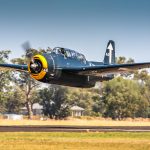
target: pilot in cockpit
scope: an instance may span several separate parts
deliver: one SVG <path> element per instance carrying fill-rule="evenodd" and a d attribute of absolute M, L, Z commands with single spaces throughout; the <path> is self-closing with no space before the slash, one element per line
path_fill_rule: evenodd
<path fill-rule="evenodd" d="M 60 50 L 61 54 L 63 54 L 66 58 L 67 56 L 67 54 L 64 48 L 60 48 Z"/>

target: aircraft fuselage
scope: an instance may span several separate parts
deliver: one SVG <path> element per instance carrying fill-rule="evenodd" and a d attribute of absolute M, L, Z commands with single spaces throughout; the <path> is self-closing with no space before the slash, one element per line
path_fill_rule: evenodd
<path fill-rule="evenodd" d="M 108 80 L 112 79 L 112 76 L 105 76 L 99 77 L 83 75 L 77 74 L 78 73 L 68 72 L 62 71 L 62 68 L 70 68 L 80 66 L 84 67 L 85 66 L 89 66 L 99 64 L 103 64 L 100 62 L 93 62 L 87 61 L 83 55 L 71 50 L 66 50 L 68 54 L 68 52 L 72 52 L 77 56 L 72 57 L 72 55 L 67 56 L 67 54 L 65 55 L 66 54 L 57 53 L 54 51 L 50 53 L 46 53 L 42 55 L 46 58 L 46 59 L 48 63 L 48 70 L 44 78 L 38 81 L 40 81 L 46 83 L 63 85 L 66 86 L 78 87 L 82 87 L 87 88 L 95 86 L 95 83 L 98 81 Z M 80 56 L 80 58 L 77 57 Z"/>

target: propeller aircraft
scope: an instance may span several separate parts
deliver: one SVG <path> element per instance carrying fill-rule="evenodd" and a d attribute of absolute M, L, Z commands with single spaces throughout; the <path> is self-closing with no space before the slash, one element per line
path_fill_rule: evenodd
<path fill-rule="evenodd" d="M 115 61 L 115 42 L 111 40 L 110 40 L 107 45 L 106 51 L 105 53 L 103 62 L 90 61 L 86 60 L 85 56 L 82 54 L 70 49 L 59 47 L 55 47 L 52 51 L 48 53 L 38 54 L 32 57 L 30 62 L 26 65 L 10 64 L 0 64 L 0 68 L 4 69 L 28 72 L 32 78 L 41 82 L 45 83 L 54 84 L 73 87 L 87 88 L 94 87 L 96 82 L 101 81 L 105 81 L 113 79 L 115 74 L 118 73 L 131 72 L 131 71 L 150 67 L 150 62 L 139 63 L 125 64 L 116 64 Z"/>

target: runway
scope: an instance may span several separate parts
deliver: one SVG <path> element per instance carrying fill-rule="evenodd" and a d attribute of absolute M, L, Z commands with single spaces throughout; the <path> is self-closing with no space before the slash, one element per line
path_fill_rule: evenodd
<path fill-rule="evenodd" d="M 59 125 L 53 126 L 39 126 L 33 125 L 35 126 L 0 126 L 0 132 L 150 132 L 150 126 L 57 126 Z"/>

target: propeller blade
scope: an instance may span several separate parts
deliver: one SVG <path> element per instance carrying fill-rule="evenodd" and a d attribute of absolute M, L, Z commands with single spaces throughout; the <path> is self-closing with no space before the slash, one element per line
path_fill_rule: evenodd
<path fill-rule="evenodd" d="M 22 46 L 24 50 L 32 49 L 31 48 L 31 46 L 29 41 L 27 41 L 23 43 Z"/>
<path fill-rule="evenodd" d="M 33 54 L 31 50 L 31 46 L 29 41 L 27 41 L 23 43 L 22 46 L 25 52 L 25 56 L 30 59 L 32 58 Z"/>
<path fill-rule="evenodd" d="M 35 62 L 33 57 L 32 56 L 31 61 L 34 65 L 34 61 Z"/>

